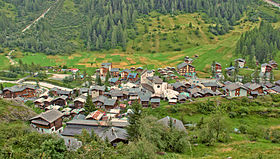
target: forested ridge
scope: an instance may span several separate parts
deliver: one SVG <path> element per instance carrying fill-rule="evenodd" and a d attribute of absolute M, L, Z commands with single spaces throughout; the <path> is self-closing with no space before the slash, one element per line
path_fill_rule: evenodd
<path fill-rule="evenodd" d="M 135 24 L 138 18 L 146 16 L 151 12 L 154 11 L 164 14 L 177 15 L 183 13 L 188 13 L 199 12 L 203 14 L 203 18 L 206 23 L 213 24 L 209 29 L 214 35 L 218 35 L 225 34 L 231 30 L 233 25 L 236 25 L 237 21 L 241 19 L 248 8 L 255 4 L 259 0 L 233 0 L 229 1 L 219 0 L 60 0 L 50 12 L 48 16 L 30 30 L 23 34 L 14 34 L 19 31 L 18 26 L 10 27 L 17 21 L 13 20 L 13 24 L 5 23 L 8 21 L 3 12 L 0 24 L 4 23 L 0 28 L 6 28 L 1 31 L 1 39 L 2 47 L 7 47 L 11 48 L 20 47 L 23 51 L 34 52 L 43 52 L 47 54 L 59 54 L 70 53 L 77 49 L 97 50 L 104 49 L 108 49 L 120 47 L 125 51 L 128 40 L 133 39 L 139 34 L 138 29 Z M 25 1 L 16 0 L 9 2 L 16 6 L 24 6 L 22 7 L 17 7 L 18 16 L 22 13 L 27 13 L 38 10 L 43 10 L 45 4 L 50 4 L 56 2 L 53 0 L 46 1 L 38 0 L 31 0 Z M 71 4 L 73 10 L 64 9 L 64 4 Z M 8 28 L 13 31 L 7 31 Z"/>
<path fill-rule="evenodd" d="M 249 64 L 253 64 L 257 61 L 256 60 L 260 62 L 260 63 L 267 62 L 270 60 L 274 59 L 276 57 L 276 53 L 280 50 L 280 29 L 274 29 L 272 25 L 263 21 L 262 21 L 259 27 L 254 28 L 254 29 L 243 34 L 237 44 L 236 51 L 236 53 L 241 55 L 245 58 L 248 58 Z"/>

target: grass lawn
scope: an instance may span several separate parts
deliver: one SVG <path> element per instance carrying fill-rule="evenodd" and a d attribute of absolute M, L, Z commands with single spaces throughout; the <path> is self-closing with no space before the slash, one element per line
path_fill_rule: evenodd
<path fill-rule="evenodd" d="M 1 65 L 0 66 L 0 70 L 5 70 L 9 68 L 9 59 L 8 61 L 7 57 L 4 57 L 6 56 L 2 53 L 0 53 L 0 61 Z"/>
<path fill-rule="evenodd" d="M 17 84 L 9 83 L 2 83 L 4 88 L 8 87 L 12 87 L 13 86 Z"/>

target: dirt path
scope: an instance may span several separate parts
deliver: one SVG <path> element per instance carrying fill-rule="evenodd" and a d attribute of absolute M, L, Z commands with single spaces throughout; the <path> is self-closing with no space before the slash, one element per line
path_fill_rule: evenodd
<path fill-rule="evenodd" d="M 6 57 L 7 57 L 11 65 L 14 65 L 18 63 L 12 59 L 11 56 L 11 54 L 16 50 L 11 50 Z"/>
<path fill-rule="evenodd" d="M 37 23 L 35 22 L 37 22 L 41 19 L 45 17 L 45 15 L 49 12 L 52 7 L 55 7 L 53 6 L 59 2 L 59 0 L 57 0 L 54 4 L 42 13 L 42 15 L 41 15 L 30 24 L 23 29 L 22 32 L 23 34 L 26 30 L 30 29 L 31 26 L 35 24 Z"/>

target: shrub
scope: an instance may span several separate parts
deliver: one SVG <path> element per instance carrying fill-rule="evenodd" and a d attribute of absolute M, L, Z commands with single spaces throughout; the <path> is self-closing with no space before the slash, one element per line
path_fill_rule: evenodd
<path fill-rule="evenodd" d="M 280 129 L 274 129 L 276 130 L 272 130 L 270 138 L 273 144 L 274 143 L 280 143 Z"/>

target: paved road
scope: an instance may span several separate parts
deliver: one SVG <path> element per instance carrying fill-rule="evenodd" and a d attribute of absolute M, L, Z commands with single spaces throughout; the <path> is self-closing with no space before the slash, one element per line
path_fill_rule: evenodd
<path fill-rule="evenodd" d="M 272 0 L 263 0 L 266 2 L 274 6 L 279 8 L 280 10 L 280 4 L 277 3 Z"/>

